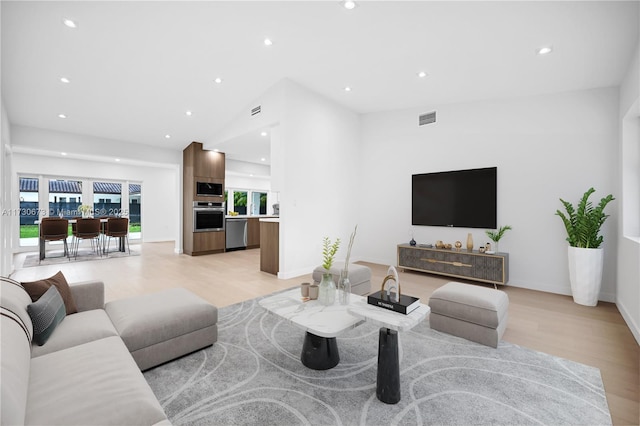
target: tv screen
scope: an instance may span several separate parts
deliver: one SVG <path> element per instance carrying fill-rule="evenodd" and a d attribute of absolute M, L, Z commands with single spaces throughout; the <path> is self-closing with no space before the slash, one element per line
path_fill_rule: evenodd
<path fill-rule="evenodd" d="M 418 225 L 474 228 L 497 229 L 497 167 L 486 168 L 419 174 L 412 175 L 412 225 Z"/>

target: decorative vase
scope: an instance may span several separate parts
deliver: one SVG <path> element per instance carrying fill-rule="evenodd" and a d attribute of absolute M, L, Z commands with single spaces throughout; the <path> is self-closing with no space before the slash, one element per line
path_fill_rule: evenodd
<path fill-rule="evenodd" d="M 600 248 L 583 248 L 568 246 L 568 253 L 569 275 L 573 299 L 575 303 L 587 306 L 596 306 L 598 302 L 598 298 L 602 282 L 603 260 L 604 251 Z"/>
<path fill-rule="evenodd" d="M 81 214 L 82 218 L 89 218 L 90 212 L 88 211 L 82 211 Z"/>
<path fill-rule="evenodd" d="M 474 245 L 473 241 L 473 237 L 471 233 L 468 233 L 466 244 L 466 247 L 468 251 L 473 251 Z"/>
<path fill-rule="evenodd" d="M 343 270 L 340 277 L 338 286 L 339 302 L 342 305 L 348 305 L 350 302 L 351 286 L 350 281 L 348 277 L 348 270 Z"/>
<path fill-rule="evenodd" d="M 321 304 L 327 306 L 333 305 L 335 301 L 336 293 L 336 287 L 331 273 L 325 272 L 322 277 L 319 287 L 318 299 Z"/>

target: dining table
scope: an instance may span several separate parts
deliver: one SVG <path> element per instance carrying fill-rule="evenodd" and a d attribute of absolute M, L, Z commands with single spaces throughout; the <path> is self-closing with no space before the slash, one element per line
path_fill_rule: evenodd
<path fill-rule="evenodd" d="M 45 258 L 45 241 L 39 237 L 39 259 L 42 260 Z M 126 237 L 122 236 L 118 238 L 119 242 L 118 247 L 118 251 L 125 252 L 125 238 Z M 104 229 L 107 222 L 109 218 L 100 218 L 101 226 L 101 232 L 104 236 Z M 77 223 L 77 219 L 68 219 L 68 224 L 73 224 Z M 33 224 L 39 225 L 41 224 L 41 220 L 35 220 Z M 104 245 L 105 243 L 103 240 L 102 245 L 102 252 L 104 253 L 105 249 Z M 38 234 L 40 235 L 40 230 Z"/>

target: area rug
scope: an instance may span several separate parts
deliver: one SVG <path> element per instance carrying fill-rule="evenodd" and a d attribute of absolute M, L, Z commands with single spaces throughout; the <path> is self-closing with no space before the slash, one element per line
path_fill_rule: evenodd
<path fill-rule="evenodd" d="M 340 362 L 335 368 L 324 371 L 309 370 L 299 362 L 305 332 L 257 305 L 257 299 L 219 309 L 219 340 L 213 346 L 148 371 L 144 375 L 174 425 L 512 425 L 544 424 L 549 425 L 606 425 L 611 421 L 600 373 L 598 369 L 504 342 L 495 349 L 431 330 L 427 320 L 410 331 L 400 333 L 401 401 L 389 406 L 376 398 L 378 327 L 365 323 L 338 337 Z"/>
<path fill-rule="evenodd" d="M 80 248 L 76 257 L 72 255 L 69 259 L 64 254 L 63 250 L 46 250 L 46 257 L 40 262 L 38 253 L 26 255 L 22 268 L 46 265 L 56 265 L 61 263 L 78 262 L 98 260 L 102 260 L 132 256 L 136 256 L 140 254 L 139 247 L 131 246 L 131 250 L 126 252 L 121 252 L 114 250 L 109 252 L 108 256 L 103 254 L 102 256 L 95 253 L 90 247 L 84 248 Z"/>

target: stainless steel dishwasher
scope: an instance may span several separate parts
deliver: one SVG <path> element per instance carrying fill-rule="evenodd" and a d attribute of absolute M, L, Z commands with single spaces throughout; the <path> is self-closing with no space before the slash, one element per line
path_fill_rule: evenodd
<path fill-rule="evenodd" d="M 247 218 L 226 218 L 226 250 L 245 249 L 247 244 Z"/>

